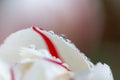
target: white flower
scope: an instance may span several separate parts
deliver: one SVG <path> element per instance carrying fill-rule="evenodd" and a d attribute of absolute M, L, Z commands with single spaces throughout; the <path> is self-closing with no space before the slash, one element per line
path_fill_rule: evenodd
<path fill-rule="evenodd" d="M 19 31 L 10 35 L 0 47 L 0 59 L 6 62 L 7 63 L 2 63 L 4 62 L 0 61 L 0 80 L 69 80 L 70 78 L 76 80 L 113 80 L 113 78 L 110 67 L 106 64 L 103 64 L 99 63 L 96 65 L 93 64 L 84 54 L 80 52 L 70 40 L 62 38 L 62 37 L 50 32 L 48 32 L 44 30 L 39 30 L 38 28 L 34 27 Z M 12 68 L 12 73 L 11 71 Z"/>

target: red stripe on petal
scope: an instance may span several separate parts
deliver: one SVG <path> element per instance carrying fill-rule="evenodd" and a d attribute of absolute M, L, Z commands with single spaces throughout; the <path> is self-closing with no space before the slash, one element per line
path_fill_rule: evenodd
<path fill-rule="evenodd" d="M 10 68 L 11 80 L 15 80 L 15 78 L 13 68 Z"/>
<path fill-rule="evenodd" d="M 32 29 L 41 36 L 42 36 L 42 37 L 44 40 L 48 48 L 48 49 L 52 56 L 56 56 L 54 57 L 58 58 L 62 60 L 59 55 L 54 45 L 50 39 L 44 34 L 39 30 L 37 30 L 39 29 L 33 26 Z"/>
<path fill-rule="evenodd" d="M 68 71 L 70 71 L 70 69 L 64 65 L 63 64 L 62 62 L 58 62 L 58 61 L 47 58 L 43 58 L 46 60 L 53 63 L 58 65 L 64 68 Z"/>

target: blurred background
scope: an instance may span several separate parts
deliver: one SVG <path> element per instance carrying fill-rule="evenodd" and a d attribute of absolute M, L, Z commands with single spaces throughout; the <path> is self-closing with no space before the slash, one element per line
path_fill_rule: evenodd
<path fill-rule="evenodd" d="M 91 59 L 91 61 L 95 63 L 99 61 L 106 63 L 111 66 L 115 80 L 119 80 L 120 78 L 120 69 L 119 71 L 120 65 L 120 1 L 118 0 L 0 0 L 0 43 L 2 43 L 5 38 L 11 33 L 24 28 L 30 27 L 33 25 L 41 27 L 47 30 L 54 30 L 56 34 L 60 34 L 60 33 L 64 34 L 75 43 L 75 45 Z"/>

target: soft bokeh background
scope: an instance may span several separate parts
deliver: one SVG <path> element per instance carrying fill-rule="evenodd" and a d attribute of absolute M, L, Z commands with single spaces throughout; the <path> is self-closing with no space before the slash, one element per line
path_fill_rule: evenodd
<path fill-rule="evenodd" d="M 76 46 L 89 57 L 90 57 L 93 62 L 95 63 L 99 61 L 104 62 L 110 65 L 113 72 L 113 73 L 115 80 L 119 80 L 120 78 L 120 69 L 119 71 L 120 65 L 120 1 L 118 0 L 0 0 L 0 43 L 2 43 L 5 38 L 11 33 L 17 31 L 17 30 L 29 27 L 33 25 L 37 26 L 41 26 L 45 29 L 49 30 L 53 30 L 57 33 L 60 34 L 60 33 L 64 34 L 75 43 Z"/>

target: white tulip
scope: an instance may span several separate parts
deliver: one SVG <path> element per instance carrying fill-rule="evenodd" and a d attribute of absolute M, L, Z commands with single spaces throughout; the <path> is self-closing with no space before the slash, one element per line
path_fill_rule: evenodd
<path fill-rule="evenodd" d="M 4 61 L 10 65 L 7 65 L 1 62 L 0 63 L 2 67 L 0 67 L 0 80 L 11 80 L 11 77 L 13 77 L 12 80 L 71 80 L 69 79 L 78 80 L 113 80 L 113 78 L 112 73 L 110 67 L 106 64 L 98 63 L 95 65 L 90 61 L 89 61 L 85 55 L 78 50 L 70 40 L 66 39 L 64 39 L 64 37 L 57 35 L 50 31 L 48 32 L 44 30 L 40 30 L 39 28 L 33 27 L 31 28 L 25 29 L 12 34 L 12 35 L 9 36 L 0 47 L 0 59 Z M 10 70 L 10 66 L 12 66 L 13 71 L 14 71 L 11 76 Z M 5 72 L 6 74 L 8 77 L 5 76 Z"/>

